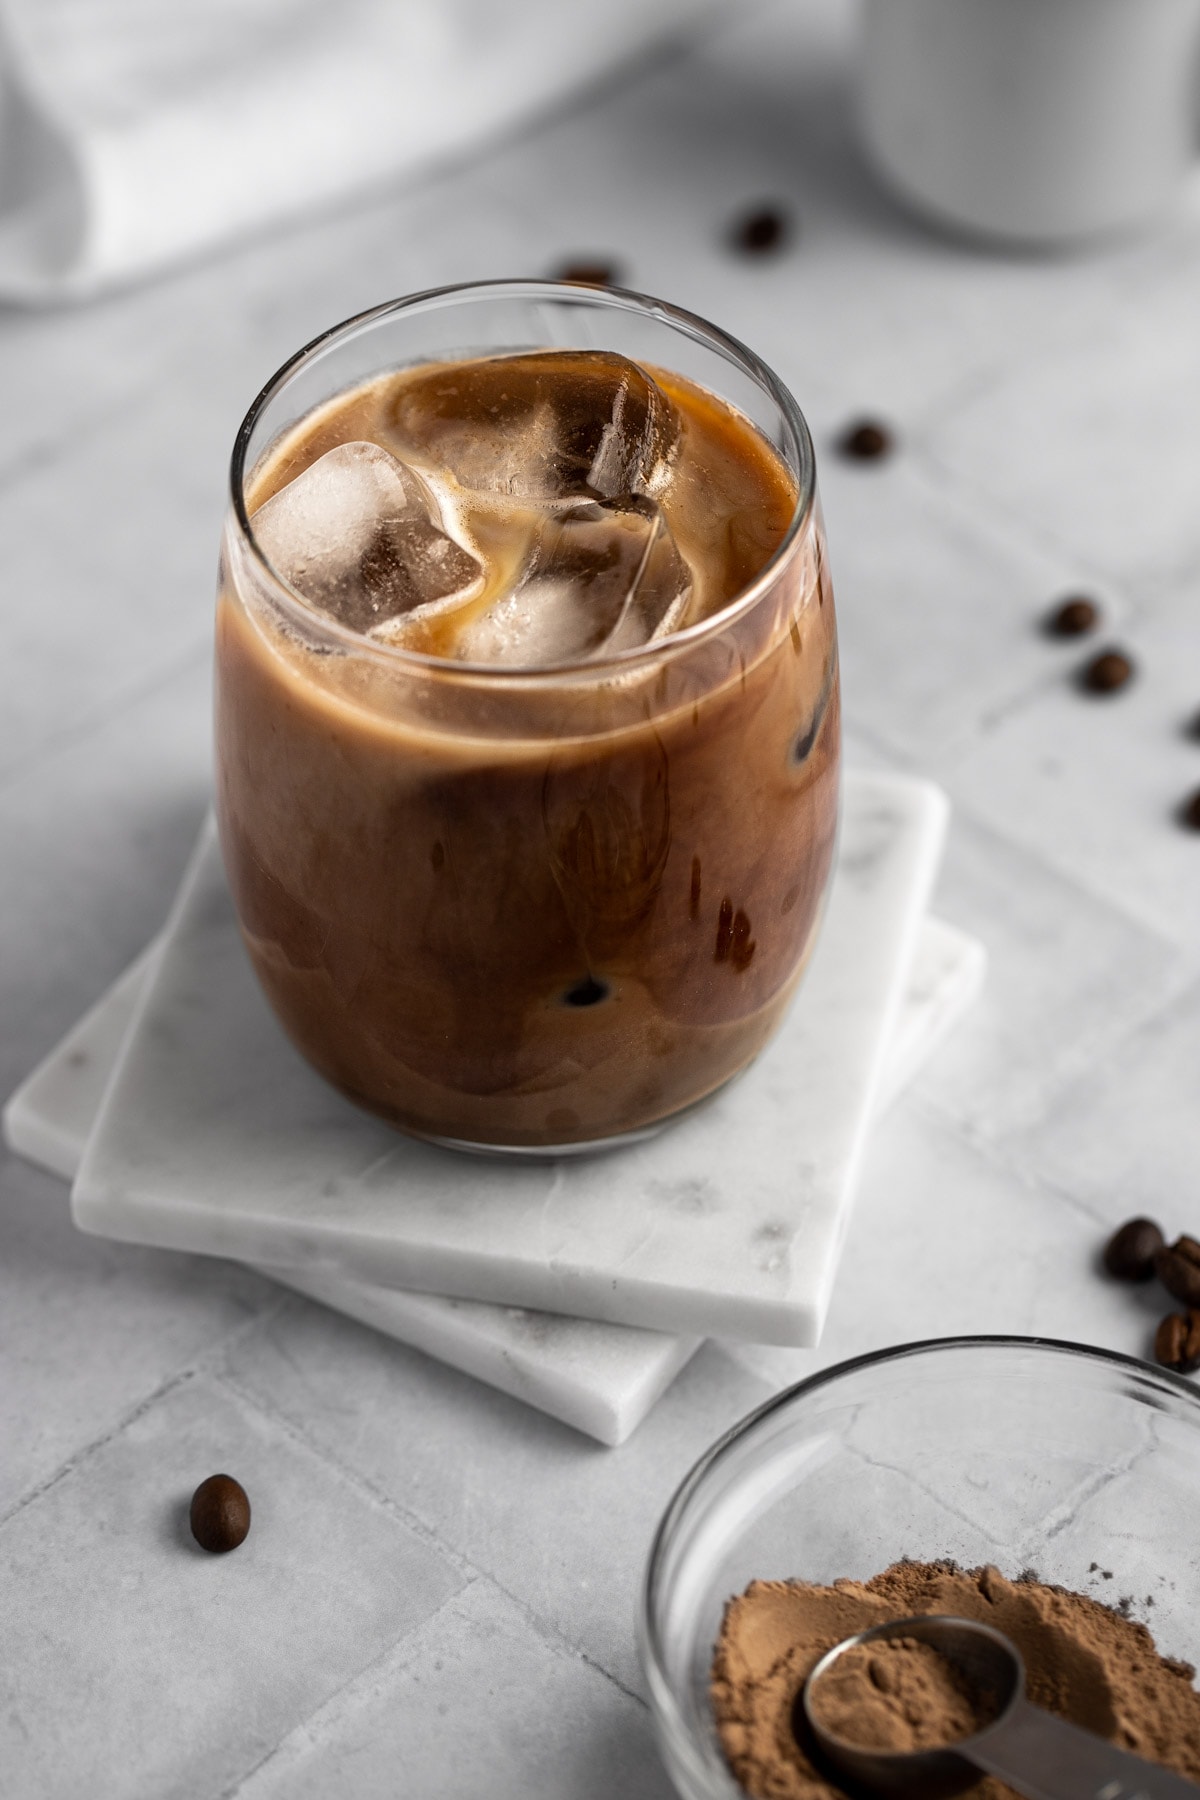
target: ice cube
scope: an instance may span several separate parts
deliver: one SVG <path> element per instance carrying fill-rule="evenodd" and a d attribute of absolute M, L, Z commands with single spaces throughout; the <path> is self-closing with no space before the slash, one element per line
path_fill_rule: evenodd
<path fill-rule="evenodd" d="M 612 651 L 638 647 L 679 627 L 691 594 L 691 575 L 656 501 L 632 495 L 620 501 L 586 503 L 547 517 L 540 529 L 532 557 L 519 584 L 458 634 L 457 655 L 471 661 L 527 667 L 582 660 Z"/>
<path fill-rule="evenodd" d="M 679 417 L 667 396 L 639 366 L 623 356 L 605 352 L 552 351 L 445 364 L 400 383 L 389 421 L 401 453 L 450 472 L 462 488 L 538 503 L 657 493 L 666 481 L 680 435 Z"/>
<path fill-rule="evenodd" d="M 438 503 L 421 477 L 375 443 L 355 441 L 332 448 L 263 504 L 251 518 L 253 535 L 275 570 L 308 601 L 354 631 L 365 632 L 417 609 L 467 593 L 483 575 L 480 563 L 443 530 Z"/>

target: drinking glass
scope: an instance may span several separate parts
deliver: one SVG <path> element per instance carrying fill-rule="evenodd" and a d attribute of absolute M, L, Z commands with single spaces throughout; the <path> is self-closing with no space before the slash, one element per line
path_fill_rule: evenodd
<path fill-rule="evenodd" d="M 812 950 L 830 872 L 838 807 L 839 717 L 836 634 L 809 432 L 788 390 L 748 349 L 704 321 L 643 295 L 518 280 L 451 288 L 385 304 L 325 333 L 288 362 L 256 399 L 236 439 L 221 564 L 216 635 L 217 810 L 226 869 L 250 961 L 283 1027 L 305 1057 L 348 1096 L 409 1132 L 454 1147 L 555 1154 L 636 1139 L 704 1098 L 748 1064 L 775 1030 Z M 383 373 L 416 364 L 549 348 L 611 351 L 687 378 L 748 418 L 782 457 L 796 486 L 793 515 L 774 555 L 722 611 L 659 641 L 581 662 L 527 670 L 438 659 L 359 635 L 309 605 L 273 570 L 254 537 L 255 480 L 275 444 L 330 399 Z"/>

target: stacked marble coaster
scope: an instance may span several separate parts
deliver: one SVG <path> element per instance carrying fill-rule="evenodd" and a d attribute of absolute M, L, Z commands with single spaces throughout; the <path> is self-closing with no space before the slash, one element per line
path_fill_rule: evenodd
<path fill-rule="evenodd" d="M 926 915 L 946 825 L 945 799 L 928 784 L 897 776 L 853 775 L 847 778 L 838 860 L 818 949 L 782 1031 L 745 1076 L 656 1137 L 603 1155 L 545 1160 L 469 1157 L 409 1140 L 343 1101 L 291 1049 L 265 1003 L 241 947 L 211 823 L 204 828 L 164 934 L 26 1081 L 3 1113 L 12 1148 L 74 1180 L 72 1204 L 80 1228 L 106 1236 L 244 1260 L 290 1286 L 536 1405 L 608 1444 L 621 1442 L 707 1335 L 798 1346 L 818 1341 L 871 1119 L 908 1080 L 978 992 L 985 964 L 981 947 Z"/>

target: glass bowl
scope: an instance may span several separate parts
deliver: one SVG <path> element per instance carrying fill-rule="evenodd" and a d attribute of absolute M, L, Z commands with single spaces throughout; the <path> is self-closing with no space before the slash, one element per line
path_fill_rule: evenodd
<path fill-rule="evenodd" d="M 716 1443 L 687 1476 L 667 1509 L 653 1543 L 644 1586 L 639 1644 L 660 1748 L 674 1783 L 686 1800 L 735 1800 L 742 1792 L 721 1755 L 708 1695 L 710 1665 L 725 1603 L 755 1579 L 866 1580 L 901 1559 L 995 1565 L 1011 1579 L 1025 1572 L 1112 1605 L 1149 1625 L 1161 1653 L 1200 1663 L 1200 1538 L 1194 1522 L 1200 1487 L 1200 1393 L 1176 1375 L 1124 1356 L 1060 1341 L 982 1336 L 915 1343 L 843 1363 L 789 1389 L 760 1408 Z"/>

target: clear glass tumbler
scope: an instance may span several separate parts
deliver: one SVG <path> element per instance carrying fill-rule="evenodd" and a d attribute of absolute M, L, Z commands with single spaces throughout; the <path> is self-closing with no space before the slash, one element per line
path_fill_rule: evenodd
<path fill-rule="evenodd" d="M 809 434 L 796 404 L 775 376 L 744 347 L 694 316 L 635 294 L 524 280 L 441 290 L 380 307 L 326 333 L 288 362 L 254 403 L 236 439 L 215 631 L 217 804 L 224 857 L 249 957 L 283 1026 L 308 1061 L 350 1097 L 409 1132 L 456 1147 L 558 1153 L 637 1137 L 701 1100 L 746 1066 L 774 1032 L 813 947 L 832 859 L 838 805 L 839 719 L 836 634 Z M 253 482 L 272 446 L 323 403 L 379 374 L 411 365 L 553 347 L 613 351 L 698 384 L 749 419 L 781 455 L 795 483 L 795 511 L 774 557 L 720 613 L 644 647 L 529 671 L 434 658 L 363 637 L 308 606 L 273 570 L 253 537 Z"/>

